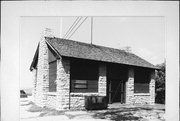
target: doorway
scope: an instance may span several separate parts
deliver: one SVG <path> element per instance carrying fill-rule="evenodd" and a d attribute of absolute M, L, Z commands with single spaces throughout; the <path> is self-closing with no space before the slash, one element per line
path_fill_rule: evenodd
<path fill-rule="evenodd" d="M 114 64 L 109 64 L 107 67 L 107 95 L 108 103 L 113 103 L 117 102 L 121 103 L 125 103 L 125 82 L 127 78 L 127 67 L 123 66 L 124 65 Z"/>
<path fill-rule="evenodd" d="M 124 96 L 125 92 L 125 88 L 123 87 L 125 87 L 124 82 L 123 80 L 115 79 L 110 79 L 112 80 L 108 80 L 108 102 L 111 103 L 117 102 L 124 103 L 124 99 L 125 97 L 124 98 L 125 94 Z"/>

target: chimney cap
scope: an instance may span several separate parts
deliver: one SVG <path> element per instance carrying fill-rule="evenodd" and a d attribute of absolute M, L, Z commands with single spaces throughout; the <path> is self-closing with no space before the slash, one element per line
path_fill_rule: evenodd
<path fill-rule="evenodd" d="M 44 28 L 44 29 L 41 34 L 43 38 L 44 37 L 54 37 L 53 34 L 53 32 L 51 28 Z"/>

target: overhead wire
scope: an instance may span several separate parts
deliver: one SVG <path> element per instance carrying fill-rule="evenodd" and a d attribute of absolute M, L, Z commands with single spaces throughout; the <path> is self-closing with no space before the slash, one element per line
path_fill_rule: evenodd
<path fill-rule="evenodd" d="M 69 33 L 77 21 L 80 17 L 77 17 L 75 21 L 73 23 L 69 28 L 67 32 L 66 33 L 63 38 L 65 38 Z"/>
<path fill-rule="evenodd" d="M 69 35 L 72 31 L 77 25 L 80 21 L 82 18 L 83 17 L 80 17 L 76 18 L 76 19 L 68 30 L 66 34 L 65 34 L 63 38 L 65 38 L 69 36 Z"/>
<path fill-rule="evenodd" d="M 79 25 L 74 31 L 68 38 L 69 39 L 72 35 L 73 37 L 73 35 L 77 30 L 85 21 L 88 17 L 86 17 L 81 23 L 80 25 L 79 23 Z"/>

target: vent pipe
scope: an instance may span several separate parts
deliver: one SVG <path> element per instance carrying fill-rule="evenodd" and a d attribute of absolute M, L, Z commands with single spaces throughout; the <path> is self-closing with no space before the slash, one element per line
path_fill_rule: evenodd
<path fill-rule="evenodd" d="M 63 38 L 63 31 L 62 33 L 63 29 L 63 19 L 64 18 L 60 17 L 60 38 Z"/>
<path fill-rule="evenodd" d="M 93 17 L 91 17 L 91 43 L 92 45 L 93 37 Z"/>

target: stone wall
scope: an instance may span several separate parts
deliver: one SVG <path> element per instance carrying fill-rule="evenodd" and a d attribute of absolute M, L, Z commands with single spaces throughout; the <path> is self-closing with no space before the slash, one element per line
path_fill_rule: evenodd
<path fill-rule="evenodd" d="M 35 102 L 36 95 L 36 91 L 37 81 L 37 69 L 33 69 L 32 71 L 33 81 L 33 88 L 32 93 L 33 101 Z"/>
<path fill-rule="evenodd" d="M 57 92 L 49 92 L 47 93 L 47 97 L 46 106 L 50 108 L 53 108 L 59 110 L 64 110 L 69 109 L 69 103 L 70 99 L 69 97 L 70 93 L 69 95 L 70 89 L 70 62 L 71 61 L 67 60 L 61 58 L 57 60 L 57 78 L 56 76 L 57 89 L 56 87 Z"/>
<path fill-rule="evenodd" d="M 100 96 L 106 96 L 106 92 L 107 82 L 106 69 L 106 65 L 104 64 L 100 64 L 99 67 L 99 74 L 98 87 L 98 92 Z"/>
<path fill-rule="evenodd" d="M 145 94 L 147 93 L 138 93 L 136 94 L 135 92 L 134 97 L 134 103 L 137 104 L 149 104 L 150 98 L 150 94 L 149 93 Z"/>
<path fill-rule="evenodd" d="M 49 72 L 48 55 L 48 48 L 44 37 L 42 37 L 39 44 L 39 51 L 37 68 L 38 68 L 37 76 L 36 93 L 35 103 L 40 106 L 42 107 L 46 105 L 46 101 L 47 99 L 46 92 L 47 94 L 49 87 L 48 89 L 49 85 Z"/>
<path fill-rule="evenodd" d="M 70 109 L 84 109 L 84 97 L 85 99 L 84 95 L 80 94 L 71 94 L 70 99 Z"/>
<path fill-rule="evenodd" d="M 57 95 L 58 105 L 57 109 L 60 110 L 69 109 L 69 104 L 70 100 L 69 95 L 70 97 L 70 61 L 68 60 L 63 59 L 59 59 L 58 61 L 57 59 L 57 81 L 56 79 L 57 85 Z"/>
<path fill-rule="evenodd" d="M 51 93 L 53 94 L 47 93 L 47 98 L 46 107 L 56 109 L 58 105 L 57 94 L 55 94 Z"/>
<path fill-rule="evenodd" d="M 149 93 L 134 93 L 134 69 L 129 69 L 128 74 L 128 79 L 126 83 L 126 104 L 154 104 L 155 102 L 155 78 L 154 80 L 155 76 L 155 72 L 154 74 L 155 71 L 152 71 L 151 73 L 151 77 L 149 85 Z"/>
<path fill-rule="evenodd" d="M 134 103 L 143 104 L 154 104 L 155 102 L 155 71 L 152 71 L 150 74 L 149 90 L 149 93 L 134 93 Z"/>
<path fill-rule="evenodd" d="M 84 109 L 85 107 L 84 108 L 85 104 L 84 106 L 85 102 L 85 96 L 99 96 L 99 94 L 97 93 L 71 93 L 70 96 L 71 94 L 70 101 L 70 109 Z"/>
<path fill-rule="evenodd" d="M 125 96 L 126 94 L 125 99 L 126 100 L 125 103 L 128 104 L 133 104 L 134 102 L 134 69 L 130 68 L 128 71 L 128 79 L 126 83 L 126 92 Z"/>
<path fill-rule="evenodd" d="M 152 71 L 151 73 L 151 77 L 149 86 L 150 98 L 149 102 L 150 104 L 154 104 L 155 102 L 155 71 Z"/>

